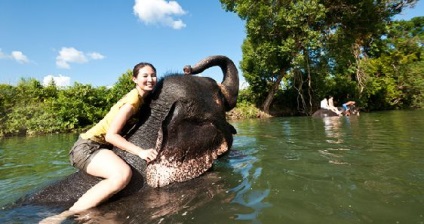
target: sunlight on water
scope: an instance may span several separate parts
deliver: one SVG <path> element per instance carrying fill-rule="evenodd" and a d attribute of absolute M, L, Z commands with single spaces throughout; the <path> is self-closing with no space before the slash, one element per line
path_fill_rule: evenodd
<path fill-rule="evenodd" d="M 7 138 L 0 141 L 0 193 L 0 201 L 1 205 L 12 202 L 27 192 L 41 187 L 49 182 L 66 175 L 75 170 L 70 166 L 67 153 L 75 140 L 76 135 L 54 135 L 31 137 L 21 137 Z"/>
<path fill-rule="evenodd" d="M 115 223 L 317 223 L 424 223 L 424 155 L 422 146 L 424 145 L 424 111 L 394 111 L 390 112 L 363 114 L 359 117 L 341 117 L 318 119 L 307 117 L 290 117 L 240 121 L 232 123 L 239 133 L 235 136 L 232 151 L 218 160 L 210 173 L 202 177 L 206 185 L 199 185 L 198 189 L 181 185 L 179 190 L 170 192 L 155 199 L 155 195 L 142 195 L 137 198 L 120 202 L 131 204 L 135 210 L 129 210 L 132 206 L 116 207 L 111 210 L 98 210 L 90 221 L 100 220 Z M 69 164 L 67 153 L 77 135 L 54 135 L 31 138 L 12 138 L 1 141 L 0 148 L 0 198 L 2 205 L 12 202 L 22 195 L 47 184 L 52 181 L 75 171 Z M 7 211 L 0 211 L 0 223 L 16 223 L 17 216 L 21 220 L 37 220 L 37 216 L 56 212 L 52 209 L 30 206 Z M 137 210 L 137 202 L 139 207 L 160 199 L 160 206 Z M 154 215 L 154 219 L 147 218 Z"/>
<path fill-rule="evenodd" d="M 423 191 L 424 160 L 421 148 L 424 142 L 424 122 L 422 112 L 397 112 L 378 114 L 366 114 L 360 117 L 342 117 L 318 119 L 292 118 L 277 118 L 261 121 L 242 122 L 236 126 L 240 130 L 238 138 L 253 138 L 247 146 L 257 150 L 255 158 L 251 160 L 250 170 L 261 170 L 261 176 L 253 178 L 256 186 L 249 186 L 251 193 L 261 191 L 269 195 L 263 199 L 261 195 L 255 199 L 261 198 L 261 203 L 269 206 L 252 219 L 262 223 L 270 223 L 274 220 L 286 221 L 290 223 L 337 223 L 370 222 L 424 221 L 422 209 L 424 198 L 419 192 Z M 404 117 L 402 113 L 415 116 L 411 118 Z M 251 180 L 255 175 L 253 171 L 250 175 Z M 399 115 L 401 120 L 395 120 Z M 407 126 L 414 125 L 413 129 Z"/>

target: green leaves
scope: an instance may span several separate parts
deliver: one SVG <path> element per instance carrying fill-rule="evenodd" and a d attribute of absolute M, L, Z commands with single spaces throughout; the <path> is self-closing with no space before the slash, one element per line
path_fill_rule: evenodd
<path fill-rule="evenodd" d="M 53 81 L 49 85 L 44 86 L 38 81 L 34 79 L 21 79 L 17 86 L 0 84 L 0 137 L 9 135 L 70 132 L 86 128 L 101 120 L 108 111 L 112 105 L 131 89 L 135 87 L 131 79 L 133 73 L 129 71 L 120 77 L 116 85 L 110 89 L 103 86 L 95 87 L 87 84 L 75 83 L 70 87 L 58 88 Z"/>
<path fill-rule="evenodd" d="M 370 100 L 377 101 L 381 101 L 378 108 L 372 109 L 389 109 L 422 107 L 424 95 L 424 72 L 423 61 L 421 57 L 423 51 L 424 31 L 424 17 L 417 17 L 407 21 L 397 21 L 392 23 L 387 28 L 387 37 L 383 39 L 369 50 L 376 57 L 362 60 L 362 64 L 367 75 L 367 88 L 365 93 Z"/>
<path fill-rule="evenodd" d="M 247 36 L 242 46 L 243 56 L 241 67 L 244 76 L 254 97 L 256 105 L 261 105 L 265 112 L 269 112 L 274 96 L 293 97 L 293 93 L 298 93 L 297 100 L 286 101 L 279 99 L 274 102 L 285 102 L 285 107 L 289 107 L 301 114 L 311 114 L 319 105 L 320 99 L 332 94 L 337 102 L 355 100 L 370 109 L 388 109 L 410 107 L 415 107 L 419 100 L 412 100 L 412 91 L 416 94 L 421 87 L 410 91 L 411 86 L 420 86 L 421 82 L 406 78 L 406 71 L 417 70 L 412 64 L 421 61 L 423 45 L 423 18 L 415 18 L 408 22 L 391 22 L 392 17 L 401 12 L 403 8 L 413 5 L 414 1 L 398 1 L 394 0 L 374 1 L 365 0 L 351 1 L 317 0 L 300 1 L 278 0 L 221 0 L 224 9 L 237 13 L 246 23 Z M 279 80 L 285 80 L 284 85 L 280 85 Z M 283 107 L 281 104 L 273 107 Z"/>

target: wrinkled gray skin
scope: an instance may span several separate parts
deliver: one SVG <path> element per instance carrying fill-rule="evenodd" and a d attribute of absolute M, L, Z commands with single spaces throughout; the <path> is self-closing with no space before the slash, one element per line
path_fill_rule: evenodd
<path fill-rule="evenodd" d="M 312 117 L 320 118 L 327 117 L 339 116 L 338 114 L 333 111 L 321 108 L 320 108 L 312 114 Z M 342 113 L 343 116 L 358 116 L 359 114 L 359 109 L 356 107 L 351 107 L 350 109 L 350 113 L 351 114 L 347 115 L 344 110 Z M 340 112 L 343 108 L 338 108 Z"/>
<path fill-rule="evenodd" d="M 123 197 L 141 192 L 151 192 L 153 188 L 163 187 L 174 183 L 186 181 L 198 177 L 209 169 L 216 158 L 229 150 L 232 144 L 233 136 L 237 131 L 226 121 L 225 112 L 235 107 L 238 94 L 239 81 L 237 69 L 232 61 L 224 56 L 211 56 L 201 61 L 192 67 L 188 66 L 184 68 L 185 75 L 172 75 L 159 80 L 155 88 L 147 98 L 144 105 L 140 110 L 140 123 L 126 131 L 126 138 L 131 142 L 144 148 L 154 148 L 159 152 L 156 160 L 148 164 L 138 157 L 117 148 L 112 149 L 132 167 L 133 173 L 132 179 L 127 187 L 109 200 L 115 201 Z M 65 208 L 71 205 L 84 193 L 101 180 L 79 171 L 35 193 L 29 195 L 17 202 L 18 205 L 47 205 L 52 204 L 56 206 L 60 205 Z M 210 78 L 191 75 L 200 73 L 211 66 L 218 66 L 222 69 L 224 77 L 223 82 L 220 84 Z M 170 185 L 174 188 L 179 186 Z"/>

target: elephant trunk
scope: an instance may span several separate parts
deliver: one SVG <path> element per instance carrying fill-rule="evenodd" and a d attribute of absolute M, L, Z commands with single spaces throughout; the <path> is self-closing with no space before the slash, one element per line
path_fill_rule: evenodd
<path fill-rule="evenodd" d="M 190 66 L 184 66 L 184 72 L 186 75 L 190 75 L 198 74 L 211 67 L 216 66 L 220 67 L 224 75 L 223 80 L 220 86 L 222 94 L 224 95 L 225 103 L 225 107 L 226 111 L 229 111 L 235 107 L 236 105 L 239 88 L 239 80 L 238 73 L 237 69 L 232 60 L 225 56 L 218 55 L 216 56 L 211 56 L 206 58 L 202 60 L 192 67 Z"/>

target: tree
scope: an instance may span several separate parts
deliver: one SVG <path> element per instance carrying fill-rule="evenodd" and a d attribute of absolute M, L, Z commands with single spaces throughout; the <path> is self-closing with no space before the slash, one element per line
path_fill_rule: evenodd
<path fill-rule="evenodd" d="M 45 100 L 53 98 L 57 98 L 58 94 L 59 91 L 55 82 L 54 79 L 51 79 L 47 86 L 44 86 L 42 93 L 42 95 L 44 99 Z"/>
<path fill-rule="evenodd" d="M 26 104 L 36 102 L 41 102 L 41 101 L 43 97 L 43 87 L 41 83 L 37 80 L 33 78 L 29 78 L 29 79 L 22 78 L 18 83 L 16 87 L 17 91 L 17 94 L 15 100 L 16 100 L 21 104 Z"/>
<path fill-rule="evenodd" d="M 16 92 L 16 88 L 10 85 L 4 84 L 0 84 L 0 136 L 1 136 L 5 134 L 6 127 L 6 123 L 8 119 L 8 115 L 11 111 L 16 102 L 15 100 Z"/>
<path fill-rule="evenodd" d="M 125 74 L 124 72 L 118 79 L 118 80 L 111 89 L 110 93 L 107 98 L 109 105 L 111 106 L 115 103 L 127 93 L 132 90 L 135 86 L 134 82 L 132 80 L 132 70 L 127 70 Z"/>
<path fill-rule="evenodd" d="M 423 65 L 424 61 L 422 57 L 424 49 L 424 17 L 417 17 L 407 21 L 395 21 L 388 26 L 387 35 L 370 48 L 369 52 L 372 57 L 368 58 L 364 58 L 361 62 L 366 75 L 366 82 L 368 86 L 365 91 L 366 96 L 371 100 L 370 105 L 371 109 L 390 109 L 416 107 L 422 107 L 424 96 L 424 69 Z"/>
<path fill-rule="evenodd" d="M 264 112 L 268 113 L 275 94 L 284 78 L 288 80 L 289 89 L 294 88 L 298 93 L 298 110 L 302 113 L 310 113 L 313 102 L 315 90 L 313 80 L 321 84 L 327 77 L 348 76 L 358 84 L 358 92 L 363 91 L 364 86 L 363 69 L 359 67 L 361 58 L 366 52 L 373 40 L 381 37 L 385 27 L 393 15 L 400 12 L 405 7 L 414 3 L 414 1 L 387 0 L 383 1 L 362 0 L 358 1 L 322 0 L 302 1 L 275 0 L 220 0 L 225 10 L 235 12 L 246 22 L 246 30 L 247 36 L 243 44 L 243 58 L 241 64 L 241 68 L 246 79 L 253 88 L 266 90 L 267 95 L 264 100 L 262 106 Z"/>
<path fill-rule="evenodd" d="M 251 0 L 243 1 L 221 0 L 223 5 L 226 10 L 237 12 L 240 17 L 246 21 L 247 36 L 243 44 L 243 59 L 241 66 L 244 76 L 249 83 L 254 85 L 259 84 L 266 88 L 267 95 L 261 107 L 265 113 L 269 113 L 271 104 L 274 96 L 280 85 L 283 78 L 292 70 L 297 69 L 304 68 L 304 63 L 307 59 L 309 52 L 317 49 L 321 45 L 320 36 L 320 24 L 316 22 L 323 20 L 325 10 L 318 1 L 261 1 Z"/>
<path fill-rule="evenodd" d="M 54 103 L 52 109 L 60 121 L 63 130 L 72 130 L 85 127 L 93 124 L 99 121 L 107 112 L 110 108 L 106 99 L 106 97 L 109 93 L 106 87 L 95 88 L 90 85 L 86 84 L 74 83 L 74 85 L 60 92 L 58 98 Z"/>

